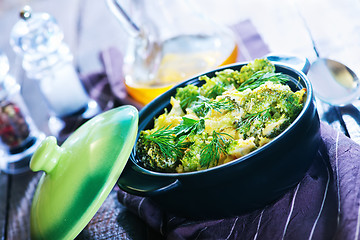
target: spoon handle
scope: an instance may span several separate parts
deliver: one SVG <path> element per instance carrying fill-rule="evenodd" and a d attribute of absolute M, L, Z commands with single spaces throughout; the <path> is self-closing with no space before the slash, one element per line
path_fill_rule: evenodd
<path fill-rule="evenodd" d="M 309 36 L 312 43 L 313 48 L 315 53 L 318 59 L 319 57 L 320 59 L 320 55 L 317 47 L 313 36 L 309 26 L 305 18 L 301 12 L 299 8 L 296 3 L 297 2 L 293 2 L 295 6 L 295 10 L 296 9 L 298 14 L 301 19 L 306 30 Z"/>

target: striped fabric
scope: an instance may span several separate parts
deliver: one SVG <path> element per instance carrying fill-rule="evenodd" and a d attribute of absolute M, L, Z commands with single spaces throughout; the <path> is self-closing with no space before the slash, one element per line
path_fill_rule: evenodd
<path fill-rule="evenodd" d="M 140 217 L 151 227 L 168 239 L 304 239 L 359 239 L 360 221 L 360 146 L 344 135 L 325 123 L 321 123 L 321 129 L 322 143 L 311 167 L 300 183 L 276 202 L 265 207 L 244 215 L 223 219 L 195 221 L 178 217 L 163 211 L 146 198 L 131 195 L 119 190 L 118 195 L 119 201 Z"/>

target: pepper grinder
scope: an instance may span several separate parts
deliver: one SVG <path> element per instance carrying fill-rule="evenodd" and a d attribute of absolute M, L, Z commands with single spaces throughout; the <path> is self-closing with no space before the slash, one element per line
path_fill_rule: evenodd
<path fill-rule="evenodd" d="M 79 78 L 72 63 L 73 57 L 67 44 L 63 42 L 64 35 L 53 16 L 46 13 L 32 13 L 30 6 L 25 6 L 20 13 L 20 19 L 13 28 L 11 33 L 10 42 L 15 52 L 23 57 L 22 65 L 28 78 L 38 80 L 39 86 L 53 116 L 59 120 L 66 124 L 66 119 L 73 118 L 78 118 L 88 119 L 99 113 L 100 109 L 95 101 L 90 99 Z M 50 119 L 49 124 L 50 130 L 53 129 L 51 125 L 54 121 Z M 79 119 L 75 120 L 79 123 Z"/>
<path fill-rule="evenodd" d="M 0 170 L 1 170 L 9 174 L 17 174 L 29 170 L 29 162 L 33 153 L 44 139 L 45 135 L 37 129 L 30 116 L 26 106 L 20 93 L 20 86 L 12 76 L 8 73 L 9 69 L 9 64 L 7 56 L 0 50 Z"/>

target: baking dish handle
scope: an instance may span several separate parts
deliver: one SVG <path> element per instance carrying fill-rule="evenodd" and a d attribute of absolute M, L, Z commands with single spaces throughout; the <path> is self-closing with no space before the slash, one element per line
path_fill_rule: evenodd
<path fill-rule="evenodd" d="M 269 61 L 274 62 L 281 63 L 289 66 L 306 74 L 308 73 L 310 66 L 310 64 L 309 60 L 305 57 L 303 57 L 291 55 L 281 54 L 271 53 L 265 56 Z"/>
<path fill-rule="evenodd" d="M 137 166 L 129 160 L 119 179 L 117 183 L 120 188 L 121 189 L 131 194 L 148 197 L 155 196 L 179 187 L 181 183 L 178 179 L 169 177 L 163 178 L 159 176 L 154 176 L 150 175 L 145 172 L 141 172 L 136 170 Z"/>

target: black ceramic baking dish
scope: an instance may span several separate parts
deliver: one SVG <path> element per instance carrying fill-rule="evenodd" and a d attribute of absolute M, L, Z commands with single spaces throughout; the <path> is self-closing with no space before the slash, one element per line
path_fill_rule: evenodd
<path fill-rule="evenodd" d="M 196 218 L 212 218 L 233 216 L 248 212 L 272 203 L 297 184 L 302 179 L 309 168 L 317 152 L 320 141 L 320 123 L 314 99 L 313 91 L 310 83 L 305 74 L 297 70 L 275 62 L 276 71 L 291 76 L 287 84 L 294 90 L 307 88 L 307 97 L 302 111 L 292 124 L 283 132 L 269 143 L 245 156 L 231 162 L 205 170 L 185 173 L 165 173 L 157 172 L 144 168 L 135 151 L 135 145 L 126 166 L 117 183 L 121 189 L 132 194 L 148 197 L 165 210 L 182 216 Z M 163 113 L 165 108 L 170 109 L 170 97 L 176 95 L 176 88 L 192 84 L 200 86 L 203 82 L 199 81 L 198 77 L 194 77 L 171 89 L 150 103 L 139 112 L 139 131 L 153 127 L 154 118 Z M 238 70 L 248 62 L 226 66 L 204 74 L 212 78 L 216 72 L 227 68 Z"/>

